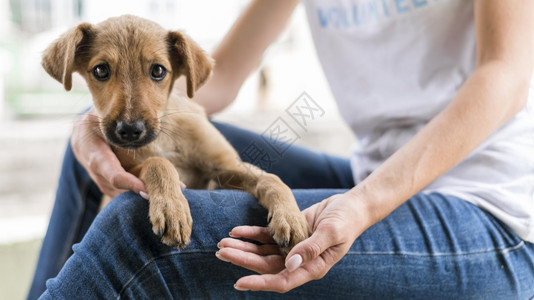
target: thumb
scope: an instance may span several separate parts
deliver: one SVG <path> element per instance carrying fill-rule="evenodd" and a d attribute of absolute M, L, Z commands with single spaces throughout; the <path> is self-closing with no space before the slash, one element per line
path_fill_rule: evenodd
<path fill-rule="evenodd" d="M 307 239 L 303 241 L 298 244 L 289 252 L 287 257 L 285 263 L 286 268 L 291 272 L 298 268 L 300 266 L 316 258 L 321 254 L 327 249 L 331 247 L 333 241 L 330 234 L 322 228 L 317 228 L 317 230 Z"/>
<path fill-rule="evenodd" d="M 142 191 L 146 191 L 145 187 L 142 181 L 131 173 L 125 171 L 120 162 L 109 146 L 107 146 L 98 153 L 99 157 L 95 161 L 99 162 L 95 165 L 97 173 L 102 174 L 105 179 L 116 189 L 123 190 L 131 190 L 138 194 Z"/>
<path fill-rule="evenodd" d="M 132 174 L 125 171 L 117 173 L 113 175 L 111 181 L 113 186 L 118 189 L 129 190 L 133 191 L 138 194 L 146 191 L 145 187 L 142 181 L 138 178 Z"/>

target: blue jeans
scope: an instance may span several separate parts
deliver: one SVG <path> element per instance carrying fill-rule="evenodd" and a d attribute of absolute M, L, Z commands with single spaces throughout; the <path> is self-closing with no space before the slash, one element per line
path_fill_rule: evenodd
<path fill-rule="evenodd" d="M 33 299 L 43 292 L 42 299 L 105 298 L 167 299 L 178 298 L 318 298 L 383 299 L 389 298 L 430 299 L 528 299 L 534 296 L 534 245 L 523 241 L 495 218 L 477 207 L 461 199 L 439 194 L 417 194 L 382 221 L 371 227 L 356 240 L 347 254 L 323 279 L 310 282 L 283 295 L 264 292 L 240 292 L 233 289 L 233 284 L 238 278 L 253 273 L 242 268 L 220 261 L 215 257 L 216 245 L 233 227 L 244 224 L 266 226 L 266 211 L 249 195 L 241 192 L 224 190 L 204 191 L 185 190 L 184 194 L 189 202 L 194 223 L 190 246 L 183 250 L 177 250 L 162 244 L 152 232 L 148 216 L 148 202 L 133 193 L 125 193 L 114 199 L 95 219 L 100 193 L 68 148 L 65 159 L 55 204 L 47 234 L 44 241 L 29 298 Z M 280 176 L 292 189 L 299 205 L 303 209 L 332 195 L 343 192 L 354 185 L 348 160 L 317 153 L 292 145 L 273 163 L 263 167 Z M 241 154 L 252 142 L 267 155 L 276 156 L 265 140 L 256 134 L 224 124 L 215 124 Z M 241 155 L 246 162 L 250 155 Z"/>

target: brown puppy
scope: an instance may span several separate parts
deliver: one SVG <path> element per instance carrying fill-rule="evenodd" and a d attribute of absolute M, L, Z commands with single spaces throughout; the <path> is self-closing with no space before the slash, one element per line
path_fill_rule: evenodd
<path fill-rule="evenodd" d="M 188 204 L 179 186 L 180 180 L 191 188 L 206 188 L 211 181 L 223 188 L 238 189 L 246 191 L 258 199 L 260 204 L 268 210 L 269 225 L 274 239 L 286 253 L 296 244 L 309 236 L 310 229 L 289 188 L 275 175 L 266 173 L 254 166 L 241 161 L 237 153 L 208 120 L 204 111 L 200 106 L 185 98 L 171 93 L 174 81 L 183 74 L 186 78 L 188 97 L 193 97 L 195 91 L 205 83 L 211 74 L 212 62 L 196 44 L 181 32 L 165 30 L 156 23 L 134 16 L 123 16 L 109 19 L 96 25 L 83 23 L 65 33 L 44 52 L 42 63 L 44 69 L 54 78 L 63 84 L 67 91 L 71 89 L 73 72 L 79 72 L 88 83 L 100 122 L 99 127 L 117 155 L 124 168 L 138 177 L 144 182 L 150 197 L 149 214 L 154 233 L 160 236 L 165 244 L 181 248 L 189 245 L 192 221 Z"/>

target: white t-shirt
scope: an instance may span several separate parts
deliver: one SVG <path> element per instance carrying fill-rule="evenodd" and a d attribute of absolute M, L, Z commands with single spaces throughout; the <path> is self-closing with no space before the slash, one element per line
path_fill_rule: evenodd
<path fill-rule="evenodd" d="M 354 149 L 351 161 L 356 184 L 361 181 L 412 137 L 439 112 L 446 107 L 475 68 L 475 41 L 473 0 L 301 0 L 305 5 L 309 22 L 319 58 L 342 115 L 357 136 L 358 142 Z M 528 107 L 493 134 L 461 163 L 425 188 L 423 192 L 437 192 L 462 198 L 488 211 L 507 225 L 526 241 L 534 242 L 534 101 L 530 92 Z"/>

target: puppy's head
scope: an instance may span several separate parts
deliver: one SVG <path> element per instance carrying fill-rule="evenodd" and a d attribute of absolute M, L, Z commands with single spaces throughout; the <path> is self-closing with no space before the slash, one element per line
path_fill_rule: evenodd
<path fill-rule="evenodd" d="M 110 143 L 125 148 L 137 148 L 147 144 L 156 138 L 160 130 L 160 119 L 167 105 L 174 81 L 183 74 L 186 78 L 188 97 L 193 97 L 195 91 L 205 83 L 211 73 L 212 62 L 196 44 L 181 32 L 165 30 L 154 22 L 132 16 L 123 16 L 109 19 L 96 25 L 83 23 L 65 33 L 44 51 L 42 65 L 48 74 L 63 84 L 67 92 L 72 86 L 72 72 L 78 72 L 86 80 L 93 97 L 94 105 L 101 121 L 100 128 Z"/>

